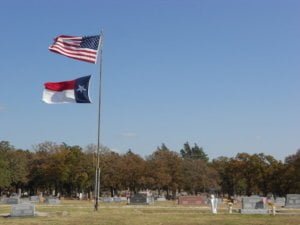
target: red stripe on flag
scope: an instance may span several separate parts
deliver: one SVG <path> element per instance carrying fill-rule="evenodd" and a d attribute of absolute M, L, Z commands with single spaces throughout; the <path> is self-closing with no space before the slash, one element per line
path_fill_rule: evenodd
<path fill-rule="evenodd" d="M 72 47 L 69 47 L 57 45 L 52 45 L 54 46 L 50 46 L 49 49 L 50 51 L 54 50 L 61 51 L 63 53 L 75 55 L 81 55 L 96 58 L 96 53 L 98 52 L 94 50 L 84 49 L 80 49 Z"/>
<path fill-rule="evenodd" d="M 71 90 L 75 88 L 75 81 L 77 80 L 71 80 L 71 81 L 55 82 L 48 82 L 44 84 L 45 88 L 52 91 L 58 91 Z"/>
<path fill-rule="evenodd" d="M 49 47 L 49 50 L 56 53 L 75 59 L 92 63 L 96 63 L 98 51 L 98 47 L 97 50 L 94 44 L 98 42 L 98 46 L 101 41 L 100 36 L 87 36 L 93 39 L 93 43 L 89 43 L 89 41 L 85 41 L 86 39 L 82 37 L 65 35 L 61 35 L 54 39 L 54 43 Z"/>
<path fill-rule="evenodd" d="M 88 62 L 93 63 L 95 63 L 95 59 L 97 59 L 95 57 L 91 57 L 83 55 L 77 54 L 68 54 L 63 51 L 54 49 L 50 49 L 50 51 L 63 55 L 68 56 L 70 58 L 76 59 L 79 60 Z"/>

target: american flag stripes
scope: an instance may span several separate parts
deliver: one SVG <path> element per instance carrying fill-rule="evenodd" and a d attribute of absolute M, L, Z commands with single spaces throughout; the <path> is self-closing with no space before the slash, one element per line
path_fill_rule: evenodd
<path fill-rule="evenodd" d="M 78 36 L 60 35 L 54 39 L 54 43 L 49 47 L 49 50 L 56 53 L 75 59 L 92 63 L 96 63 L 97 61 L 97 57 L 99 44 L 101 41 L 101 37 L 100 35 L 90 36 L 84 36 L 82 37 Z"/>

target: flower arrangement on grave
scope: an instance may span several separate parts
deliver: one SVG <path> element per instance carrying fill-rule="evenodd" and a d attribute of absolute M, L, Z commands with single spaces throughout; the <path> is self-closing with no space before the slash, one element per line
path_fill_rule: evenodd
<path fill-rule="evenodd" d="M 222 201 L 226 204 L 227 204 L 230 215 L 232 213 L 232 209 L 234 202 L 233 204 L 233 199 L 229 198 L 230 199 L 225 199 Z"/>
<path fill-rule="evenodd" d="M 271 212 L 273 216 L 274 215 L 276 214 L 276 210 L 275 203 L 271 202 L 273 201 L 268 201 L 269 210 L 270 214 Z"/>

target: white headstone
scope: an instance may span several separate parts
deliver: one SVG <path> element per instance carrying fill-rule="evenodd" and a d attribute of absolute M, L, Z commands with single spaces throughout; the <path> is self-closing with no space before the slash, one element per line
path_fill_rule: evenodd
<path fill-rule="evenodd" d="M 166 198 L 163 196 L 161 196 L 157 198 L 156 201 L 166 201 Z"/>
<path fill-rule="evenodd" d="M 21 192 L 22 194 L 21 189 L 22 188 L 19 188 L 18 191 L 18 196 L 21 197 Z"/>
<path fill-rule="evenodd" d="M 217 214 L 217 208 L 218 202 L 218 198 L 214 198 L 216 197 L 213 195 L 211 195 L 211 200 L 210 198 L 211 206 L 211 210 L 213 214 Z"/>

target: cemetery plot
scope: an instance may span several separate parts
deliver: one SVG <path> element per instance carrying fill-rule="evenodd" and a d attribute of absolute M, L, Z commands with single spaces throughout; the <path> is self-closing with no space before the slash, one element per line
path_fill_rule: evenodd
<path fill-rule="evenodd" d="M 163 196 L 160 196 L 158 197 L 156 197 L 158 198 L 154 200 L 161 202 L 167 201 L 165 200 L 167 199 Z"/>
<path fill-rule="evenodd" d="M 35 206 L 32 204 L 27 203 L 23 203 L 21 204 L 13 205 L 11 209 L 11 214 L 9 214 L 13 217 L 19 217 L 34 216 L 35 214 Z"/>
<path fill-rule="evenodd" d="M 268 210 L 266 205 L 262 197 L 256 196 L 252 196 L 248 197 L 242 197 L 242 206 L 241 213 L 244 214 L 268 214 Z"/>
<path fill-rule="evenodd" d="M 113 202 L 113 198 L 109 197 L 104 197 L 103 200 L 104 203 L 109 203 Z"/>
<path fill-rule="evenodd" d="M 178 204 L 181 205 L 205 205 L 206 203 L 206 199 L 205 199 L 201 196 L 180 196 L 178 199 Z"/>
<path fill-rule="evenodd" d="M 119 197 L 113 197 L 113 202 L 117 202 L 118 203 L 122 202 L 122 199 Z"/>
<path fill-rule="evenodd" d="M 286 199 L 283 197 L 278 197 L 276 198 L 274 203 L 276 207 L 284 207 L 285 205 Z"/>
<path fill-rule="evenodd" d="M 37 203 L 41 202 L 40 201 L 40 200 L 39 196 L 30 196 L 29 199 L 29 201 Z"/>
<path fill-rule="evenodd" d="M 20 202 L 20 198 L 16 197 L 11 197 L 6 199 L 6 204 L 19 204 Z"/>
<path fill-rule="evenodd" d="M 286 203 L 285 208 L 300 208 L 300 194 L 287 194 L 286 199 Z"/>
<path fill-rule="evenodd" d="M 152 201 L 154 201 L 152 196 L 147 196 L 147 194 L 143 194 L 140 193 L 136 194 L 135 195 L 130 197 L 130 201 L 129 204 L 132 205 L 144 205 L 149 204 L 154 202 Z"/>
<path fill-rule="evenodd" d="M 52 197 L 48 197 L 48 199 L 47 197 L 45 203 L 52 205 L 56 205 L 61 203 L 59 199 L 57 198 Z"/>

